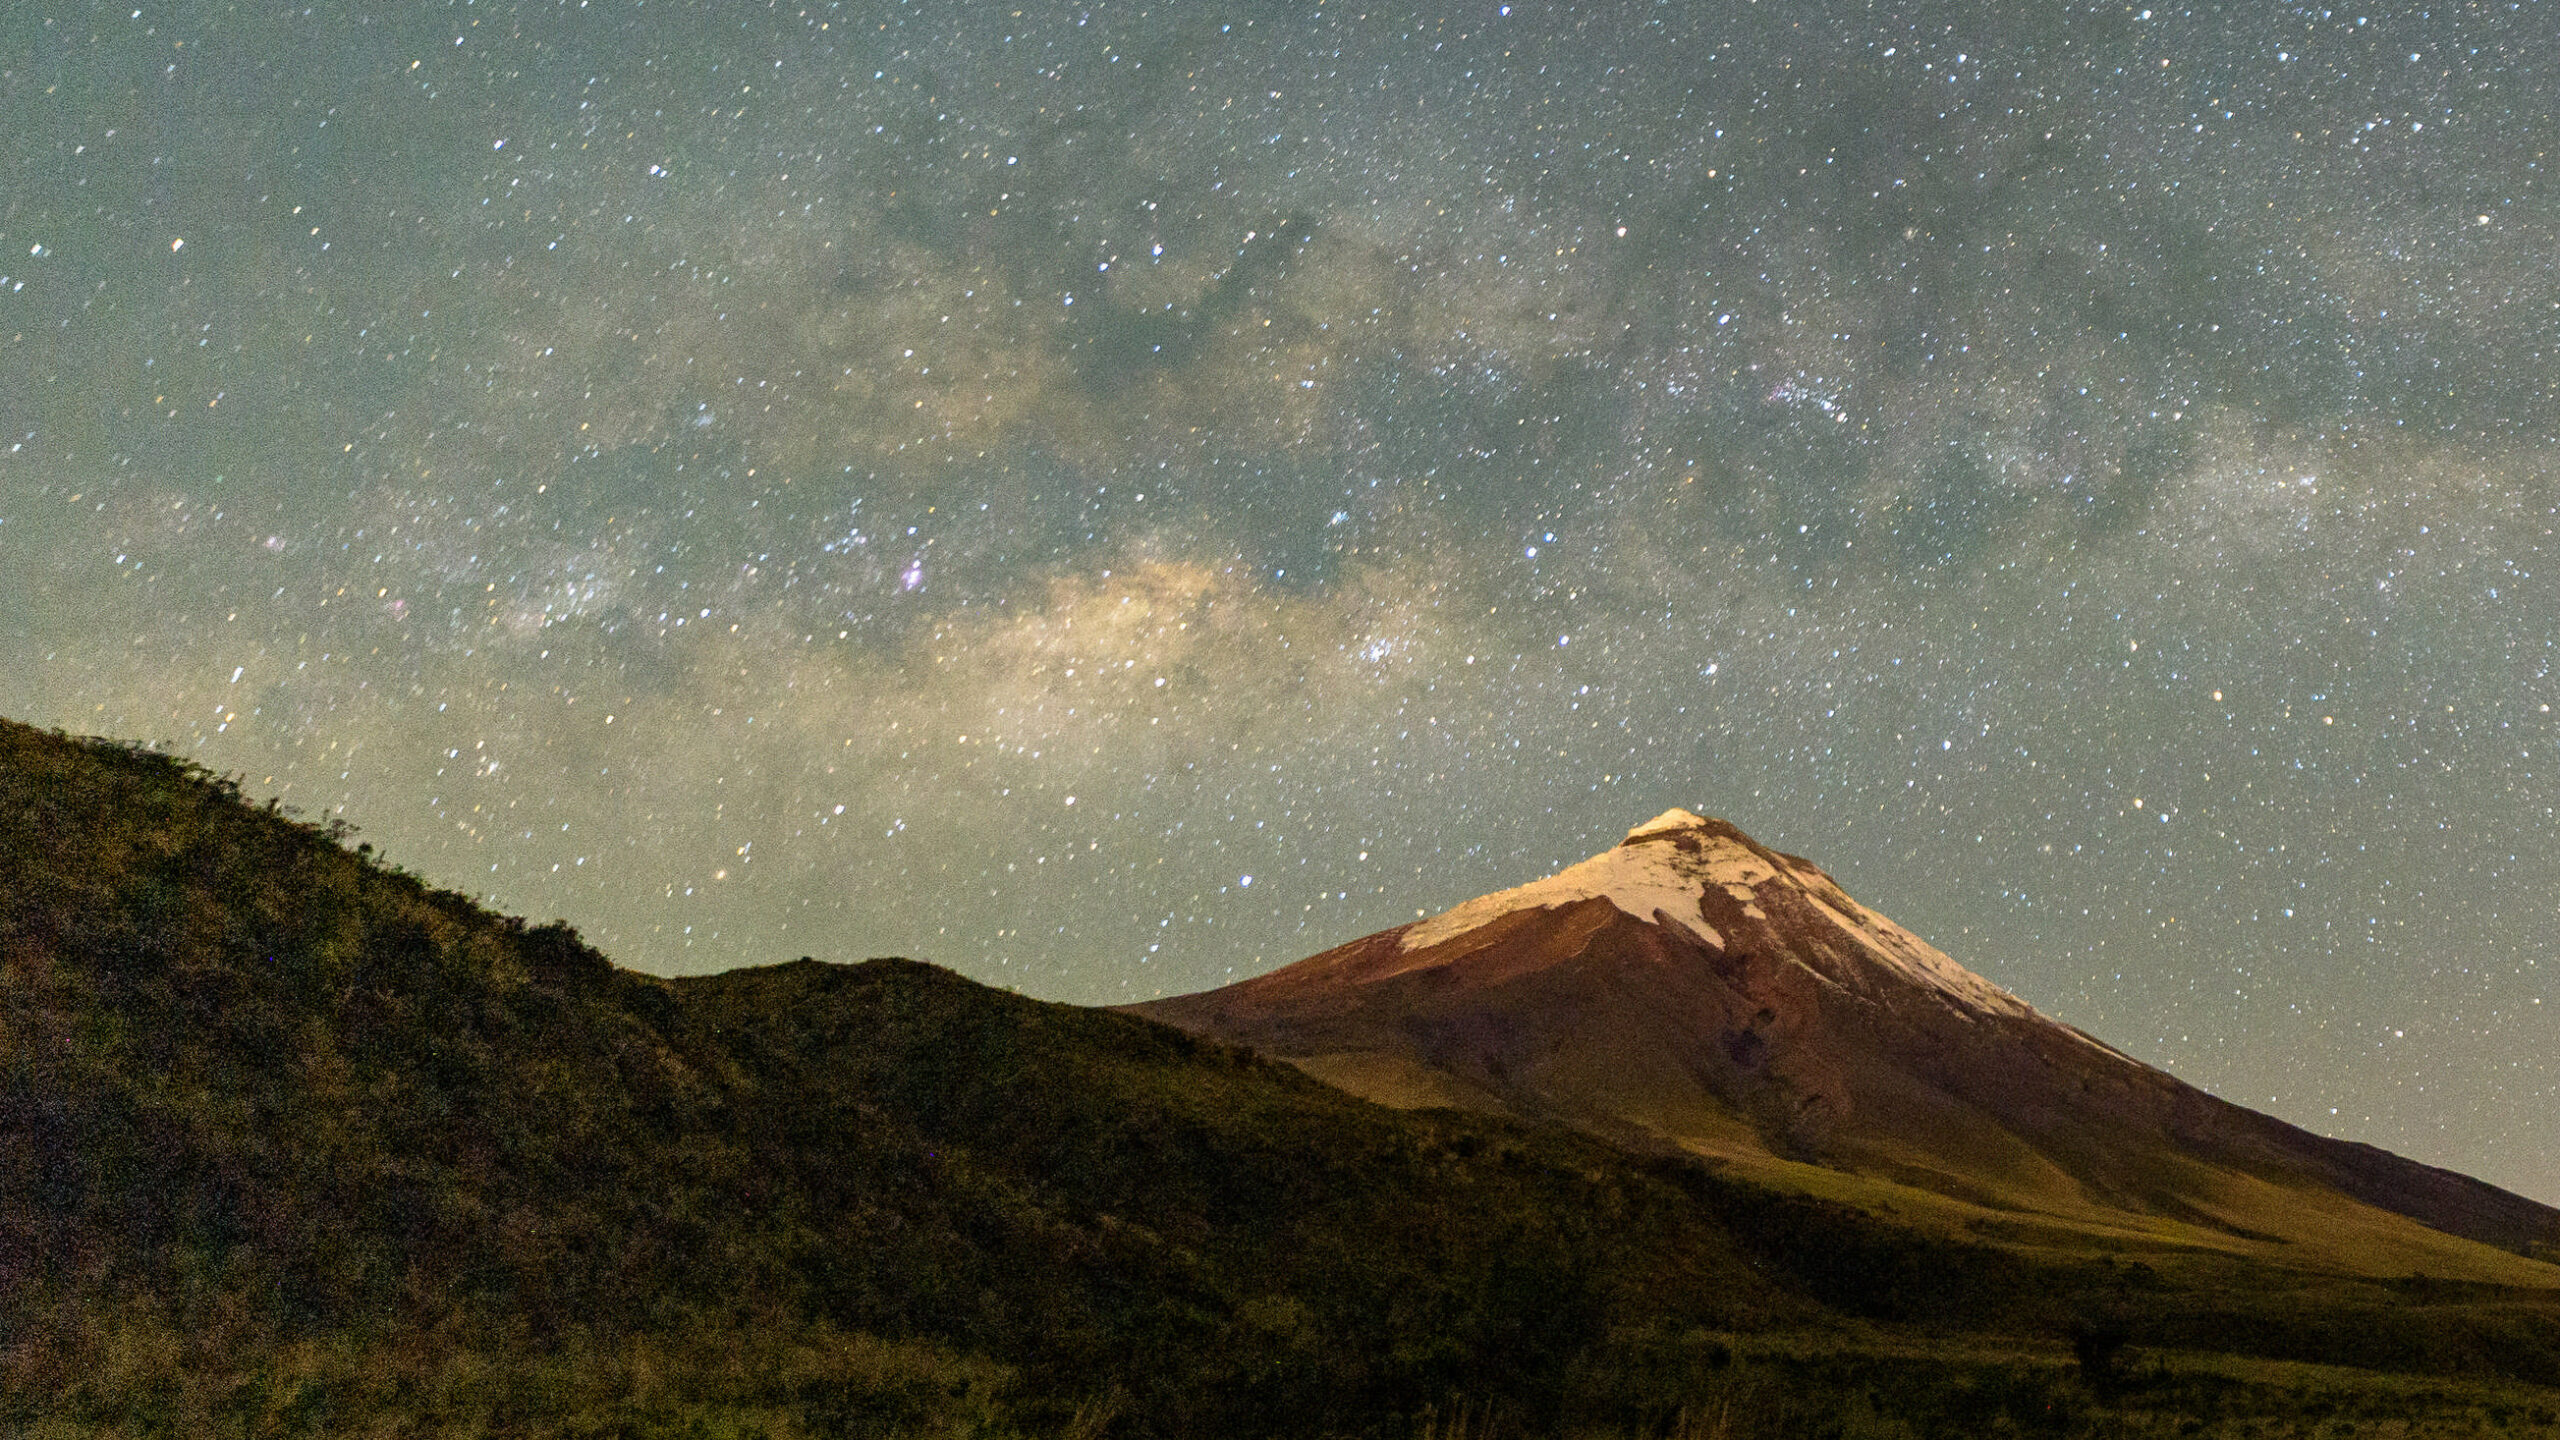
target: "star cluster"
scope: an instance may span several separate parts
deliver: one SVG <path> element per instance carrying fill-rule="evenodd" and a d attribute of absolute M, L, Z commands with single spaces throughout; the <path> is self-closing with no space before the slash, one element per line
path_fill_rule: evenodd
<path fill-rule="evenodd" d="M 616 959 L 664 972 L 902 952 L 1061 1000 L 1133 1000 L 1234 980 L 1580 858 L 1674 803 L 1734 820 L 2051 1013 L 2239 1102 L 2560 1200 L 2553 683 L 2560 335 L 2552 17 L 2530 3 L 2382 9 L 1945 4 L 975 5 L 929 0 L 710 6 L 470 1 L 379 12 L 186 4 L 12 6 L 0 35 L 0 712 L 67 729 L 163 741 L 311 815 L 347 818 L 389 861 L 518 913 L 566 916 Z"/>

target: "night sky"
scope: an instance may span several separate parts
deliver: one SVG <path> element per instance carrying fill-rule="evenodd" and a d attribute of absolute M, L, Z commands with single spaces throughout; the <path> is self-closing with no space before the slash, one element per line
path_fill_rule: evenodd
<path fill-rule="evenodd" d="M 2239 1102 L 2560 1201 L 2560 682 L 2560 210 L 2560 17 L 2545 0 L 2405 9 L 1798 3 L 1351 5 L 950 3 L 18 4 L 0 28 L 0 714 L 171 746 L 314 819 L 343 818 L 389 862 L 534 919 L 563 915 L 618 961 L 663 973 L 902 952 L 1042 997 L 1106 1003 L 1222 984 L 1578 860 L 1673 804 L 1732 819 L 2048 1012 Z"/>

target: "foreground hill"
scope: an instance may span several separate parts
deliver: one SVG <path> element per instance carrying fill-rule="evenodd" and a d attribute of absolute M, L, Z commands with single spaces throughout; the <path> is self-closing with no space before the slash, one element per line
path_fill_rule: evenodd
<path fill-rule="evenodd" d="M 1452 1104 L 1558 1120 L 1626 1145 L 1707 1155 L 1764 1180 L 1987 1225 L 2217 1249 L 2294 1265 L 2380 1275 L 2434 1274 L 2539 1286 L 2560 1283 L 2560 1269 L 2525 1256 L 2560 1252 L 2560 1210 L 2369 1146 L 2325 1138 L 2213 1097 L 2040 1013 L 1847 895 L 1813 863 L 1757 844 L 1731 825 L 1676 809 L 1632 831 L 1620 846 L 1562 872 L 1219 990 L 1133 1007 L 1139 1013 L 1290 1059 L 1344 1087 L 1388 1103 Z"/>
<path fill-rule="evenodd" d="M 1314 1429 L 1346 1415 L 1396 1413 L 1460 1392 L 1536 1396 L 1621 1316 L 1697 1325 L 1812 1308 L 1757 1278 L 1720 1226 L 1674 1186 L 1568 1149 L 1532 1154 L 1482 1126 L 1413 1125 L 1277 1067 L 1130 1017 L 1029 1002 L 911 962 L 781 966 L 674 984 L 615 969 L 563 927 L 528 928 L 384 869 L 172 759 L 6 727 L 0 736 L 0 1295 L 17 1336 L 52 1337 L 14 1355 L 67 1384 L 111 1317 L 244 1353 L 323 1336 L 541 1346 L 753 1325 L 781 1336 L 844 1332 L 917 1339 L 999 1360 L 1071 1407 L 1120 1392 L 1136 1429 L 1181 1434 L 1262 1414 Z"/>
<path fill-rule="evenodd" d="M 2550 1415 L 2560 1363 L 2553 1297 L 2517 1287 L 2353 1282 L 2161 1251 L 2045 1259 L 1949 1239 L 1497 1117 L 1381 1110 L 1276 1064 L 1131 1016 L 1031 1002 L 910 961 L 782 965 L 672 983 L 614 969 L 563 926 L 528 927 L 426 886 L 172 758 L 0 724 L 0 1431 L 37 1434 L 1384 1435 L 1910 1434 L 2182 1434 L 2211 1423 L 2471 1426 Z"/>

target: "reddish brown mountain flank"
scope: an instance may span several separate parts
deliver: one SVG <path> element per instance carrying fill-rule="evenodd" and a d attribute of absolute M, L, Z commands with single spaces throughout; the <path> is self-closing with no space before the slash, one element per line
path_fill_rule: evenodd
<path fill-rule="evenodd" d="M 1981 1232 L 2245 1250 L 2383 1273 L 2417 1270 L 2554 1284 L 2560 1273 L 2513 1253 L 2560 1242 L 2560 1212 L 2469 1178 L 2361 1145 L 2322 1137 L 2208 1095 L 2036 1010 L 1847 895 L 1812 862 L 1765 848 L 1725 822 L 1674 810 L 1631 831 L 1621 845 L 1548 878 L 1350 943 L 1239 985 L 1133 1007 L 1151 1017 L 1289 1059 L 1321 1078 L 1391 1106 L 1458 1105 L 1560 1121 L 1636 1149 L 1682 1149 L 1786 1185 L 1967 1224 Z"/>

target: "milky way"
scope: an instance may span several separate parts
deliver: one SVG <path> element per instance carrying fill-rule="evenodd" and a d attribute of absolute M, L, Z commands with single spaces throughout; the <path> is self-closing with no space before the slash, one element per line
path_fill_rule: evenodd
<path fill-rule="evenodd" d="M 1672 804 L 1733 820 L 2047 1011 L 2234 1100 L 2560 1200 L 2560 820 L 2553 814 L 2560 222 L 2551 198 L 2560 22 L 2543 3 L 2386 10 L 1704 3 L 1373 9 L 1313 5 L 585 4 L 9 6 L 0 51 L 0 712 L 68 730 L 163 742 L 314 818 L 344 818 L 389 862 L 531 917 L 565 916 L 619 961 L 663 972 L 904 952 L 1040 996 L 1102 1003 L 1221 984 L 1575 861 Z"/>

